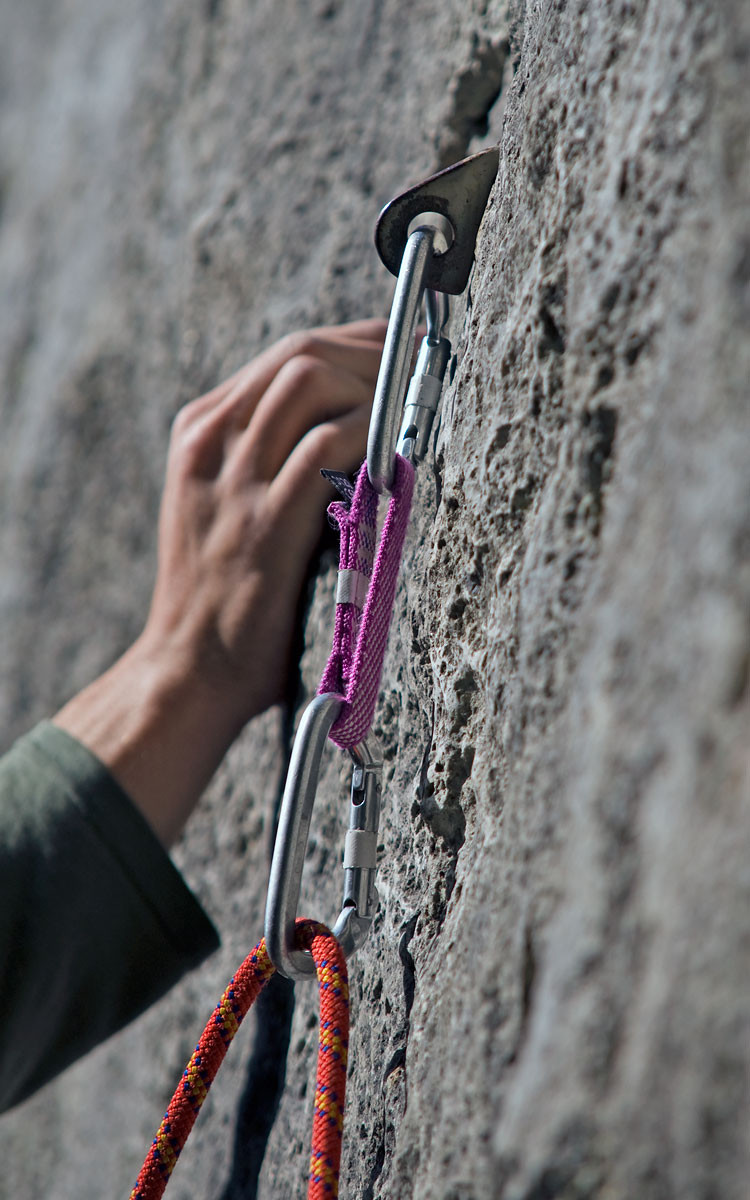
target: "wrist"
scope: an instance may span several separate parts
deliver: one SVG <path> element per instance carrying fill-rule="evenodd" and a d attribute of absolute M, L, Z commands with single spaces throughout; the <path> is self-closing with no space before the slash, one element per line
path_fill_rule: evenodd
<path fill-rule="evenodd" d="M 200 672 L 188 654 L 156 645 L 144 635 L 113 667 L 73 699 L 56 715 L 53 721 L 89 748 L 108 768 L 166 846 L 173 844 L 231 742 L 244 724 L 233 705 Z"/>

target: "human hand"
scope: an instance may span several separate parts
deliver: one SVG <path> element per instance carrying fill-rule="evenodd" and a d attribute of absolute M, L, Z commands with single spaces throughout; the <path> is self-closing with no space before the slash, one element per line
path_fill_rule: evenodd
<path fill-rule="evenodd" d="M 331 487 L 320 475 L 321 466 L 349 472 L 359 464 L 364 452 L 370 409 L 385 329 L 382 321 L 362 321 L 349 325 L 289 335 L 213 391 L 183 408 L 174 422 L 160 521 L 158 576 L 144 638 L 154 653 L 166 647 L 219 695 L 237 726 L 281 698 L 289 664 L 289 651 L 300 588 L 320 532 Z"/>
<path fill-rule="evenodd" d="M 364 453 L 370 408 L 386 326 L 384 321 L 368 320 L 287 336 L 211 392 L 182 408 L 173 425 L 160 518 L 157 579 L 147 623 L 139 640 L 111 670 L 68 704 L 54 720 L 83 742 L 107 764 L 165 842 L 172 841 L 232 740 L 247 720 L 281 698 L 288 670 L 294 620 L 301 586 L 321 529 L 330 488 L 319 469 L 354 470 Z"/>

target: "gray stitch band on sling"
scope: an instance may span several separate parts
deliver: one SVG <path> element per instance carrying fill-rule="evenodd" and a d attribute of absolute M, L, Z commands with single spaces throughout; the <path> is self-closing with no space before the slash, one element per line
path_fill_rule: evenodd
<path fill-rule="evenodd" d="M 343 569 L 338 571 L 338 577 L 336 593 L 336 604 L 351 603 L 361 610 L 364 606 L 368 589 L 368 580 L 360 571 Z"/>

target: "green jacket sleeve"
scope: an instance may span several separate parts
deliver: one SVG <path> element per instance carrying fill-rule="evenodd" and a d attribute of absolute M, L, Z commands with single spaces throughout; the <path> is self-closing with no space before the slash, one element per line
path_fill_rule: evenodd
<path fill-rule="evenodd" d="M 217 933 L 141 814 L 105 768 L 83 745 L 50 723 L 43 723 L 14 745 L 0 761 L 0 1112 L 21 1100 L 142 1011 L 218 945 Z"/>

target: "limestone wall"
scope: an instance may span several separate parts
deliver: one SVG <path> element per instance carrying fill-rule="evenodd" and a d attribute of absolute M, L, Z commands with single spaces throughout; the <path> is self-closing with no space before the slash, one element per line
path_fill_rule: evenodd
<path fill-rule="evenodd" d="M 291 327 L 385 311 L 392 286 L 370 243 L 378 208 L 397 191 L 487 140 L 501 143 L 500 171 L 479 237 L 474 277 L 450 324 L 458 361 L 444 403 L 435 459 L 422 467 L 375 728 L 387 750 L 379 914 L 373 938 L 352 964 L 353 1023 L 342 1197 L 430 1200 L 739 1200 L 747 1194 L 750 1037 L 750 786 L 748 782 L 750 286 L 748 100 L 750 16 L 742 0 L 562 0 L 551 2 L 342 0 L 0 2 L 0 662 L 5 743 L 106 666 L 140 629 L 152 579 L 155 518 L 170 420 L 179 406 Z M 222 950 L 145 1017 L 0 1123 L 4 1196 L 86 1200 L 127 1194 L 183 1063 L 226 979 L 261 931 L 268 845 L 282 755 L 280 721 L 273 713 L 248 728 L 220 771 L 176 855 L 224 935 Z M 277 986 L 240 1033 L 167 1194 L 216 1200 L 303 1195 L 317 1042 L 315 988 Z M 303 911 L 329 919 L 338 905 L 347 765 L 333 752 L 324 773 L 304 885 Z M 326 559 L 313 591 L 301 673 L 310 692 L 326 657 L 334 571 Z M 290 1043 L 282 1098 L 280 1052 Z"/>

